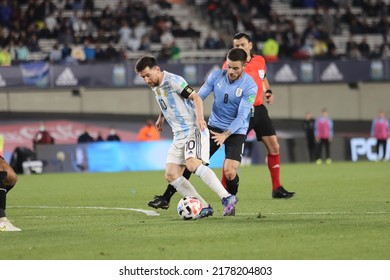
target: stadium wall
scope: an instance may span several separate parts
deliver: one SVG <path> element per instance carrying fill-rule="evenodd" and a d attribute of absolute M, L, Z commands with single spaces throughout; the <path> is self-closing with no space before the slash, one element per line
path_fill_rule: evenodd
<path fill-rule="evenodd" d="M 24 90 L 10 89 L 4 92 L 0 92 L 0 112 L 7 113 L 37 113 L 100 114 L 131 115 L 155 115 L 159 113 L 159 108 L 150 90 L 146 86 L 126 89 L 99 89 L 91 88 L 85 89 L 81 88 L 64 90 L 62 89 Z M 268 107 L 273 119 L 302 119 L 305 111 L 310 111 L 316 116 L 324 106 L 328 109 L 332 117 L 336 120 L 367 121 L 372 119 L 377 113 L 379 109 L 384 109 L 387 115 L 390 115 L 390 100 L 389 83 L 364 83 L 352 84 L 338 83 L 331 84 L 273 85 L 274 99 L 274 104 Z M 210 115 L 212 99 L 208 99 L 205 104 L 205 114 Z"/>

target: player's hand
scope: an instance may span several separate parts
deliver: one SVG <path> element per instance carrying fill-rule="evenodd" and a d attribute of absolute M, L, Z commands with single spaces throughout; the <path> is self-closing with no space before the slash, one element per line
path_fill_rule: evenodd
<path fill-rule="evenodd" d="M 211 137 L 218 146 L 222 147 L 222 146 L 226 139 L 227 138 L 225 134 L 221 133 L 216 133 L 218 132 L 212 131 L 210 130 L 211 135 L 212 135 Z"/>
<path fill-rule="evenodd" d="M 266 93 L 265 95 L 266 99 L 266 103 L 268 104 L 272 104 L 273 102 L 273 94 L 271 93 Z"/>
<path fill-rule="evenodd" d="M 200 130 L 200 131 L 204 131 L 207 126 L 206 121 L 202 118 L 203 119 L 198 119 L 197 121 L 197 125 Z"/>
<path fill-rule="evenodd" d="M 158 131 L 161 131 L 159 132 L 163 131 L 163 126 L 165 119 L 166 118 L 160 117 L 159 117 L 155 124 L 156 127 Z"/>

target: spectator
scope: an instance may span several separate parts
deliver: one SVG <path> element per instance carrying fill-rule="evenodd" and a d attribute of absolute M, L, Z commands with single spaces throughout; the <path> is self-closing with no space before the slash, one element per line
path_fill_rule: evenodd
<path fill-rule="evenodd" d="M 138 51 L 140 49 L 141 45 L 141 41 L 140 39 L 136 37 L 134 33 L 132 33 L 126 44 L 127 49 L 131 51 Z"/>
<path fill-rule="evenodd" d="M 0 66 L 11 66 L 12 62 L 12 60 L 11 55 L 9 51 L 8 46 L 4 47 L 5 48 L 0 49 Z"/>
<path fill-rule="evenodd" d="M 100 131 L 98 131 L 97 136 L 95 141 L 97 142 L 101 142 L 105 140 L 104 139 L 102 135 L 102 132 Z"/>
<path fill-rule="evenodd" d="M 62 55 L 62 59 L 65 61 L 71 60 L 72 59 L 71 55 L 72 51 L 72 49 L 68 44 L 64 44 L 63 48 L 61 50 Z"/>
<path fill-rule="evenodd" d="M 103 61 L 107 60 L 107 58 L 106 51 L 102 48 L 100 43 L 99 42 L 95 44 L 95 51 L 96 55 L 95 57 L 97 61 Z"/>
<path fill-rule="evenodd" d="M 158 60 L 161 62 L 166 62 L 170 60 L 171 58 L 172 53 L 172 48 L 166 45 L 163 45 L 162 48 L 158 54 Z"/>
<path fill-rule="evenodd" d="M 132 32 L 132 31 L 130 28 L 127 20 L 122 20 L 121 27 L 118 32 L 119 36 L 119 39 L 118 44 L 124 45 L 128 45 L 127 44 L 130 39 Z"/>
<path fill-rule="evenodd" d="M 87 143 L 94 142 L 94 138 L 90 135 L 89 131 L 89 127 L 87 126 L 84 127 L 84 131 L 81 135 L 80 134 L 78 138 L 77 143 Z"/>
<path fill-rule="evenodd" d="M 84 3 L 84 10 L 87 11 L 93 12 L 95 9 L 95 5 L 94 0 L 85 0 Z"/>
<path fill-rule="evenodd" d="M 71 28 L 72 27 L 66 27 L 65 31 L 59 33 L 58 39 L 58 43 L 61 44 L 67 44 L 71 45 L 73 44 L 75 40 L 73 32 Z"/>
<path fill-rule="evenodd" d="M 10 23 L 12 13 L 12 9 L 10 4 L 9 4 L 7 0 L 1 0 L 0 5 L 0 26 L 3 26 L 8 27 Z"/>
<path fill-rule="evenodd" d="M 199 38 L 200 36 L 200 32 L 195 30 L 192 25 L 192 23 L 188 23 L 187 29 L 183 31 L 185 32 L 183 33 L 187 36 L 185 37 L 194 37 Z"/>
<path fill-rule="evenodd" d="M 149 52 L 151 48 L 150 36 L 146 35 L 146 34 L 141 37 L 141 41 L 139 49 L 140 51 L 144 51 Z"/>
<path fill-rule="evenodd" d="M 174 42 L 171 48 L 171 59 L 174 61 L 179 61 L 181 58 L 181 50 L 179 46 L 177 46 L 176 42 Z"/>
<path fill-rule="evenodd" d="M 73 47 L 71 52 L 71 56 L 74 62 L 75 61 L 80 62 L 84 62 L 86 59 L 86 55 L 83 46 L 79 45 L 77 45 Z"/>
<path fill-rule="evenodd" d="M 309 161 L 312 162 L 315 160 L 316 154 L 315 156 L 316 148 L 316 143 L 314 129 L 315 124 L 315 120 L 312 116 L 310 112 L 306 112 L 305 115 L 303 123 L 303 129 L 305 133 L 305 135 L 307 147 L 309 157 Z"/>
<path fill-rule="evenodd" d="M 93 45 L 89 40 L 84 46 L 84 50 L 85 56 L 86 61 L 91 62 L 95 61 L 96 55 L 95 47 Z"/>
<path fill-rule="evenodd" d="M 121 140 L 118 134 L 117 133 L 115 128 L 111 128 L 109 132 L 109 134 L 107 138 L 107 141 L 115 141 L 120 142 Z"/>
<path fill-rule="evenodd" d="M 34 151 L 36 151 L 36 145 L 41 144 L 45 145 L 48 144 L 53 144 L 55 143 L 55 139 L 52 136 L 49 131 L 47 131 L 44 124 L 42 123 L 41 123 L 38 131 L 34 137 L 33 139 L 33 143 Z"/>
<path fill-rule="evenodd" d="M 148 119 L 145 126 L 142 127 L 139 132 L 137 138 L 140 141 L 156 141 L 160 139 L 160 133 L 156 127 L 153 121 L 154 120 Z"/>
<path fill-rule="evenodd" d="M 172 46 L 174 43 L 175 39 L 170 30 L 166 29 L 168 30 L 164 30 L 160 37 L 160 42 L 164 45 L 169 46 L 167 47 L 172 47 Z"/>
<path fill-rule="evenodd" d="M 376 147 L 377 156 L 377 160 L 384 160 L 386 159 L 387 143 L 387 139 L 389 138 L 390 134 L 390 125 L 389 121 L 385 116 L 384 110 L 380 110 L 377 117 L 372 121 L 371 130 L 371 137 L 373 137 L 377 140 Z"/>
<path fill-rule="evenodd" d="M 205 38 L 204 47 L 206 49 L 217 49 L 218 47 L 217 33 L 216 35 L 213 31 L 213 33 L 209 33 L 207 37 Z"/>
<path fill-rule="evenodd" d="M 49 54 L 49 61 L 54 64 L 57 64 L 61 62 L 62 60 L 62 53 L 60 49 L 59 48 L 58 43 L 54 44 L 52 49 L 51 50 Z"/>
<path fill-rule="evenodd" d="M 116 49 L 113 42 L 110 42 L 107 47 L 105 52 L 106 54 L 106 58 L 110 61 L 118 61 L 120 56 L 119 52 Z"/>
<path fill-rule="evenodd" d="M 270 37 L 272 38 L 270 38 L 264 42 L 263 49 L 263 55 L 267 63 L 268 62 L 274 62 L 278 60 L 279 50 L 279 44 L 275 39 L 275 38 Z"/>
<path fill-rule="evenodd" d="M 55 12 L 56 8 L 55 4 L 50 0 L 45 0 L 39 5 L 38 9 L 41 14 L 42 14 L 41 19 L 43 19 L 52 14 Z"/>
<path fill-rule="evenodd" d="M 365 35 L 362 39 L 362 40 L 358 46 L 358 48 L 362 57 L 365 58 L 369 58 L 370 54 L 370 46 L 367 41 L 367 37 Z"/>
<path fill-rule="evenodd" d="M 328 112 L 326 108 L 321 110 L 321 115 L 316 119 L 315 124 L 315 134 L 316 140 L 318 144 L 317 148 L 317 157 L 316 164 L 322 164 L 322 153 L 324 147 L 325 149 L 326 164 L 331 164 L 332 162 L 330 154 L 330 143 L 333 138 L 333 120 L 329 116 Z"/>
<path fill-rule="evenodd" d="M 314 57 L 318 59 L 321 59 L 326 57 L 328 53 L 328 47 L 326 42 L 322 39 L 315 39 L 314 42 L 314 48 L 313 46 L 314 53 Z"/>
<path fill-rule="evenodd" d="M 18 45 L 15 49 L 16 53 L 16 58 L 18 62 L 26 62 L 28 60 L 29 56 L 29 51 L 26 45 L 24 45 L 22 41 L 18 41 Z"/>
<path fill-rule="evenodd" d="M 45 18 L 45 27 L 48 31 L 52 38 L 53 37 L 54 37 L 55 32 L 56 34 L 56 29 L 58 24 L 56 16 L 52 13 L 51 13 L 46 17 Z"/>
<path fill-rule="evenodd" d="M 27 43 L 27 47 L 30 52 L 40 52 L 41 50 L 39 44 L 38 38 L 36 34 L 31 34 L 33 35 L 29 36 L 29 39 Z"/>

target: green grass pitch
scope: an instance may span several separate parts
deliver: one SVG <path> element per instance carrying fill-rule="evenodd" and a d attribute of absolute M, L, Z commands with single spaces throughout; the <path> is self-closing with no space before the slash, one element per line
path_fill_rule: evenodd
<path fill-rule="evenodd" d="M 239 198 L 235 217 L 223 217 L 221 204 L 218 197 L 193 174 L 191 181 L 214 208 L 215 212 L 213 217 L 192 221 L 181 221 L 175 209 L 180 196 L 175 195 L 168 210 L 155 210 L 160 215 L 150 215 L 151 212 L 137 210 L 153 210 L 146 203 L 156 194 L 161 194 L 166 186 L 163 171 L 147 172 L 24 175 L 19 177 L 18 185 L 9 193 L 7 213 L 16 226 L 22 228 L 23 232 L 0 232 L 1 253 L 0 259 L 17 260 L 211 260 L 329 260 L 390 260 L 390 164 L 385 162 L 336 162 L 331 165 L 297 164 L 284 164 L 281 169 L 281 178 L 286 188 L 297 193 L 294 198 L 287 200 L 276 200 L 271 198 L 271 184 L 267 167 L 263 165 L 241 168 L 239 172 L 240 177 Z M 220 169 L 214 169 L 219 177 Z"/>

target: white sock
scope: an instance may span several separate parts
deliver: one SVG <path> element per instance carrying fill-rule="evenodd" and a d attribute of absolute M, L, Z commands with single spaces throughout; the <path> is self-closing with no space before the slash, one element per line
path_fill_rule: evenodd
<path fill-rule="evenodd" d="M 209 186 L 211 190 L 213 190 L 222 200 L 222 198 L 230 196 L 230 195 L 224 187 L 214 172 L 208 167 L 202 164 L 197 168 L 195 174 L 200 177 L 205 184 Z"/>
<path fill-rule="evenodd" d="M 171 182 L 170 183 L 183 197 L 186 196 L 192 196 L 197 198 L 201 201 L 204 206 L 206 206 L 209 204 L 203 199 L 205 198 L 201 197 L 194 187 L 187 179 L 182 176 Z"/>

